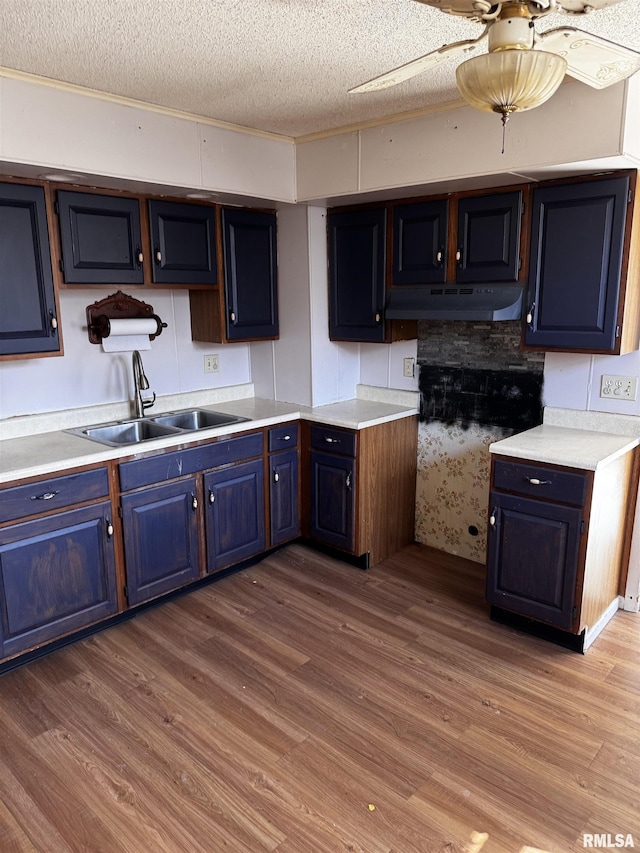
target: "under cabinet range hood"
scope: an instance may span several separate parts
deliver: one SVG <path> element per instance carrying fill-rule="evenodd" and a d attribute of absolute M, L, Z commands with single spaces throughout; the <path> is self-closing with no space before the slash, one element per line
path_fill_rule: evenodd
<path fill-rule="evenodd" d="M 387 319 L 421 319 L 475 321 L 495 321 L 518 320 L 522 317 L 523 286 L 516 284 L 485 284 L 476 286 L 414 285 L 393 288 L 389 291 L 385 314 Z"/>

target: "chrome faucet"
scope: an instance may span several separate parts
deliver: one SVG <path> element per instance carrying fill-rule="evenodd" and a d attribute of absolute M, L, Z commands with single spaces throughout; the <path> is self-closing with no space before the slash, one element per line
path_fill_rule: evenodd
<path fill-rule="evenodd" d="M 143 400 L 141 391 L 149 389 L 149 382 L 144 370 L 142 360 L 139 352 L 135 350 L 132 355 L 132 359 L 134 382 L 134 407 L 135 415 L 138 419 L 144 416 L 144 410 L 153 406 L 156 400 L 156 395 L 154 391 L 151 400 Z"/>

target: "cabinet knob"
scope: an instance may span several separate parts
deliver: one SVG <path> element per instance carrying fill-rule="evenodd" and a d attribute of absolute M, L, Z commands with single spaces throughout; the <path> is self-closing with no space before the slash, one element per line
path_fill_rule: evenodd
<path fill-rule="evenodd" d="M 141 265 L 143 264 L 144 258 L 142 251 L 138 250 L 138 256 L 137 254 L 138 264 Z"/>
<path fill-rule="evenodd" d="M 345 482 L 345 485 L 347 489 L 351 489 L 352 483 L 352 476 L 350 471 L 347 475 Z"/>
<path fill-rule="evenodd" d="M 442 250 L 440 250 L 437 252 L 436 259 L 438 264 L 441 264 L 443 259 L 443 254 Z"/>
<path fill-rule="evenodd" d="M 376 313 L 375 316 L 375 321 L 376 323 L 380 323 L 381 319 L 381 315 L 380 313 Z"/>
<path fill-rule="evenodd" d="M 495 508 L 489 518 L 489 523 L 491 527 L 495 527 L 496 523 L 496 510 Z"/>
<path fill-rule="evenodd" d="M 325 442 L 328 443 L 332 444 L 337 443 L 341 443 L 339 439 L 333 438 L 329 436 L 325 436 Z"/>
<path fill-rule="evenodd" d="M 197 510 L 198 504 L 198 500 L 196 496 L 192 494 L 191 499 L 192 508 L 194 511 Z"/>
<path fill-rule="evenodd" d="M 106 528 L 107 537 L 110 538 L 113 536 L 114 530 L 113 526 L 110 520 L 107 519 Z"/>
<path fill-rule="evenodd" d="M 208 496 L 208 500 L 209 504 L 214 504 L 215 500 L 215 494 L 212 489 L 209 489 Z"/>
<path fill-rule="evenodd" d="M 273 479 L 275 483 L 279 482 L 279 473 L 275 471 L 274 470 Z"/>
<path fill-rule="evenodd" d="M 539 478 L 529 477 L 524 477 L 524 479 L 532 485 L 536 486 L 543 485 L 550 485 L 552 481 L 546 480 L 540 480 Z"/>
<path fill-rule="evenodd" d="M 235 312 L 232 311 L 230 314 L 230 321 L 233 323 L 237 322 L 236 321 L 236 316 Z"/>
<path fill-rule="evenodd" d="M 526 316 L 526 323 L 531 327 L 533 323 L 535 307 L 536 303 L 534 302 L 533 302 L 530 307 L 528 312 Z"/>
<path fill-rule="evenodd" d="M 459 248 L 456 252 L 456 261 L 459 262 L 461 261 L 462 253 L 460 249 Z"/>
<path fill-rule="evenodd" d="M 161 263 L 162 259 L 162 254 L 160 250 L 158 249 L 156 249 L 155 255 L 157 263 Z"/>
<path fill-rule="evenodd" d="M 284 441 L 289 441 L 291 440 L 291 436 L 287 434 L 287 435 L 279 437 L 279 440 Z"/>
<path fill-rule="evenodd" d="M 52 316 L 50 321 L 51 329 L 55 331 L 58 327 L 58 322 L 56 317 Z"/>

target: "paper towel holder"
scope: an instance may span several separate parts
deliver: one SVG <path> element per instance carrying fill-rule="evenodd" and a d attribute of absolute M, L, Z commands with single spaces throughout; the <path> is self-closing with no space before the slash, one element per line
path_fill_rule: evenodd
<path fill-rule="evenodd" d="M 154 312 L 153 307 L 142 301 L 128 295 L 121 291 L 117 292 L 86 307 L 89 342 L 95 344 L 101 344 L 103 339 L 110 335 L 110 321 L 114 319 L 147 319 L 156 321 L 156 330 L 148 336 L 150 340 L 154 340 L 167 326 Z"/>

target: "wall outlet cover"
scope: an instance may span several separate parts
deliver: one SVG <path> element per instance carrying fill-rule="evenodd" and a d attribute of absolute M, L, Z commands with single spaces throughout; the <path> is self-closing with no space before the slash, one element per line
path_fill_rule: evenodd
<path fill-rule="evenodd" d="M 632 376 L 602 375 L 601 377 L 600 398 L 627 400 L 625 401 L 634 401 L 637 399 L 638 381 L 638 377 Z"/>
<path fill-rule="evenodd" d="M 220 369 L 219 354 L 208 354 L 204 356 L 204 373 L 219 373 Z"/>

